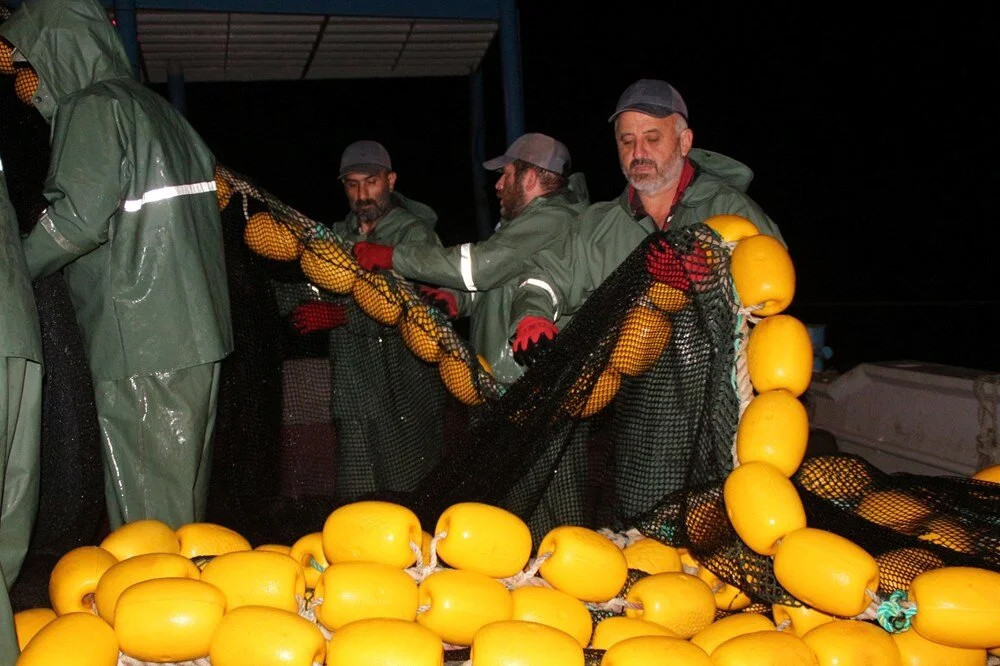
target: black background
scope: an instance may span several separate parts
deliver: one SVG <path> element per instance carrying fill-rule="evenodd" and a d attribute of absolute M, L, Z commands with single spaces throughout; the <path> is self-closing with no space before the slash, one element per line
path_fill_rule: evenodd
<path fill-rule="evenodd" d="M 808 323 L 826 323 L 833 367 L 844 371 L 859 362 L 908 358 L 988 370 L 1000 369 L 996 343 L 998 212 L 994 202 L 1000 181 L 997 159 L 997 10 L 988 5 L 933 5 L 894 12 L 872 6 L 812 3 L 732 6 L 714 3 L 625 3 L 592 7 L 561 2 L 520 2 L 526 130 L 550 133 L 569 145 L 576 169 L 586 173 L 593 201 L 614 198 L 624 185 L 607 119 L 621 91 L 638 78 L 664 78 L 676 86 L 688 102 L 696 144 L 746 162 L 756 173 L 749 192 L 781 227 L 797 269 L 798 291 L 790 312 Z M 335 174 L 343 146 L 359 138 L 375 138 L 390 148 L 402 192 L 435 207 L 441 218 L 438 231 L 446 244 L 475 239 L 468 79 L 458 77 L 267 83 L 187 84 L 188 116 L 224 163 L 246 174 L 296 208 L 319 220 L 343 218 L 347 205 Z M 495 41 L 481 63 L 485 85 L 487 158 L 502 152 L 506 144 L 499 48 Z M 497 212 L 491 173 L 486 175 L 494 220 Z"/>

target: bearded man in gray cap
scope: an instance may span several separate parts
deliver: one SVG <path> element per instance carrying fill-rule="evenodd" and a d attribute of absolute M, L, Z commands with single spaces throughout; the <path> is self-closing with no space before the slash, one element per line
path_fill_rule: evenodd
<path fill-rule="evenodd" d="M 553 250 L 558 256 L 543 253 L 537 258 L 554 284 L 567 312 L 575 312 L 590 293 L 598 287 L 649 234 L 661 230 L 686 227 L 701 223 L 713 215 L 732 214 L 750 219 L 762 233 L 782 239 L 777 226 L 745 192 L 754 175 L 747 166 L 721 154 L 693 147 L 693 133 L 688 124 L 688 108 L 678 91 L 664 80 L 640 79 L 624 91 L 608 123 L 613 123 L 620 165 L 628 183 L 624 192 L 614 201 L 595 203 L 580 217 L 571 243 Z M 655 248 L 648 265 L 655 272 L 658 263 Z M 546 299 L 536 297 L 536 307 L 544 311 Z"/>
<path fill-rule="evenodd" d="M 470 338 L 475 349 L 487 359 L 497 380 L 510 385 L 544 349 L 565 322 L 555 291 L 541 275 L 531 278 L 531 284 L 548 298 L 544 314 L 527 307 L 518 307 L 513 301 L 534 253 L 549 246 L 563 244 L 573 220 L 589 203 L 583 174 L 570 174 L 570 153 L 564 144 L 544 134 L 530 133 L 517 138 L 502 156 L 483 163 L 485 169 L 501 172 L 495 187 L 500 202 L 501 218 L 494 234 L 484 241 L 445 248 L 426 245 L 357 243 L 353 249 L 360 265 L 367 269 L 393 269 L 404 277 L 446 287 L 430 293 L 451 317 L 471 315 Z"/>
<path fill-rule="evenodd" d="M 444 394 L 436 370 L 414 357 L 390 328 L 365 315 L 349 294 L 300 304 L 292 313 L 293 324 L 302 335 L 330 329 L 331 413 L 338 439 L 338 458 L 335 493 L 340 501 L 352 501 L 373 492 L 409 492 L 439 458 Z M 437 215 L 430 207 L 402 196 L 395 188 L 397 179 L 388 151 L 378 142 L 365 140 L 353 143 L 344 150 L 338 174 L 351 209 L 346 219 L 331 225 L 332 231 L 345 242 L 408 243 L 418 247 L 438 248 L 441 243 L 434 231 Z M 427 443 L 424 448 L 396 446 L 402 440 Z"/>
<path fill-rule="evenodd" d="M 609 120 L 613 124 L 620 165 L 629 184 L 616 200 L 592 204 L 576 221 L 569 243 L 540 251 L 534 259 L 570 313 L 574 313 L 651 233 L 696 225 L 715 215 L 732 214 L 750 219 L 761 232 L 781 239 L 776 225 L 745 192 L 753 174 L 744 164 L 717 153 L 693 148 L 693 132 L 688 126 L 688 108 L 678 91 L 666 81 L 643 79 L 626 88 Z M 675 490 L 683 474 L 665 475 L 661 471 L 683 469 L 690 462 L 682 453 L 690 434 L 681 423 L 650 419 L 640 412 L 648 406 L 639 401 L 633 404 L 626 399 L 619 402 L 613 412 L 614 454 L 606 463 L 614 482 L 617 516 L 624 521 L 652 508 L 664 495 Z M 686 361 L 681 345 L 671 345 L 666 353 L 677 353 L 675 365 L 657 364 L 622 387 L 626 395 L 643 395 L 649 388 L 680 401 L 696 401 L 705 399 L 676 369 Z M 666 243 L 655 238 L 647 250 L 645 265 L 652 279 L 675 287 L 678 271 L 687 279 L 680 257 Z M 575 469 L 583 488 L 586 474 L 585 452 L 579 447 L 570 447 L 558 463 L 559 470 Z M 538 310 L 548 303 L 526 285 L 521 296 L 534 299 Z"/>

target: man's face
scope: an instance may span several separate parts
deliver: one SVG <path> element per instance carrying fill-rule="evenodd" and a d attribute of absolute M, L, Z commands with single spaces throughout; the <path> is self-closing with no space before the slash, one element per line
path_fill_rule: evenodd
<path fill-rule="evenodd" d="M 503 171 L 496 183 L 495 188 L 500 201 L 501 217 L 506 220 L 514 219 L 520 215 L 529 202 L 524 188 L 523 179 L 528 171 L 524 171 L 518 178 L 513 164 L 508 164 L 503 167 Z"/>
<path fill-rule="evenodd" d="M 631 185 L 643 194 L 653 194 L 679 181 L 685 158 L 690 150 L 693 135 L 688 128 L 678 133 L 677 122 L 680 117 L 676 114 L 663 118 L 658 118 L 634 111 L 625 111 L 616 120 L 615 131 L 620 163 L 623 172 Z"/>
<path fill-rule="evenodd" d="M 382 171 L 375 174 L 371 174 L 363 172 L 350 172 L 345 175 L 342 180 L 347 198 L 352 211 L 356 214 L 361 222 L 374 222 L 382 218 L 391 209 L 391 194 L 394 188 L 396 177 L 395 172 Z"/>

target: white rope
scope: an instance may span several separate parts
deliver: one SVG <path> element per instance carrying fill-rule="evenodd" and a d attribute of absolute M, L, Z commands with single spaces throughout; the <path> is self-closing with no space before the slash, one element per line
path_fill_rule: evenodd
<path fill-rule="evenodd" d="M 593 602 L 589 602 L 585 605 L 592 610 L 603 611 L 610 611 L 619 614 L 624 613 L 626 609 L 639 610 L 643 610 L 643 605 L 638 602 L 630 602 L 623 598 L 617 597 L 605 602 L 597 603 Z"/>
<path fill-rule="evenodd" d="M 549 552 L 543 553 L 529 562 L 525 570 L 514 575 L 500 580 L 508 589 L 514 589 L 526 586 L 546 586 L 551 587 L 548 583 L 536 575 L 542 564 L 552 556 L 553 552 Z"/>
<path fill-rule="evenodd" d="M 411 540 L 410 545 L 411 550 L 417 553 L 417 560 L 413 567 L 403 570 L 408 574 L 419 584 L 430 575 L 443 568 L 438 565 L 437 552 L 437 543 L 442 539 L 447 538 L 447 532 L 443 532 L 432 538 L 429 547 L 429 560 L 425 565 L 422 561 L 422 554 L 421 547 Z"/>
<path fill-rule="evenodd" d="M 879 606 L 884 600 L 876 593 L 869 589 L 864 591 L 870 600 L 869 606 L 860 614 L 856 615 L 853 619 L 864 620 L 874 620 L 877 616 L 877 611 Z"/>
<path fill-rule="evenodd" d="M 741 419 L 747 407 L 754 396 L 753 387 L 749 374 L 747 358 L 747 348 L 750 333 L 748 323 L 751 317 L 747 316 L 742 316 L 739 330 L 737 336 L 737 350 L 735 362 L 736 384 L 739 400 L 739 419 Z M 740 463 L 737 453 L 737 440 L 736 433 L 733 434 L 732 451 L 731 450 L 734 470 Z"/>
<path fill-rule="evenodd" d="M 623 532 L 615 532 L 607 528 L 600 528 L 595 531 L 607 538 L 615 544 L 619 549 L 623 549 L 642 539 L 647 537 L 636 528 L 631 528 Z"/>
<path fill-rule="evenodd" d="M 118 662 L 118 666 L 211 666 L 211 661 L 207 656 L 193 660 L 178 662 L 148 662 L 139 660 L 120 652 Z"/>

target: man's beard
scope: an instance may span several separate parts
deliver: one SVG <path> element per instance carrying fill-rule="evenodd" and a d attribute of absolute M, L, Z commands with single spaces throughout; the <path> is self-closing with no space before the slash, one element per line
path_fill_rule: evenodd
<path fill-rule="evenodd" d="M 387 192 L 385 196 L 375 199 L 360 199 L 355 201 L 352 207 L 353 211 L 361 222 L 366 223 L 374 222 L 382 218 L 392 207 L 391 195 Z"/>
<path fill-rule="evenodd" d="M 511 184 L 507 186 L 499 193 L 501 217 L 506 220 L 511 220 L 519 217 L 525 207 L 525 192 L 522 184 L 519 179 L 515 179 Z"/>
<path fill-rule="evenodd" d="M 661 171 L 654 161 L 649 159 L 633 159 L 626 170 L 623 166 L 623 172 L 631 185 L 639 192 L 643 194 L 654 194 L 661 191 L 670 185 L 678 183 L 683 170 L 684 157 L 681 153 L 680 143 L 678 141 L 674 151 L 668 159 Z M 632 169 L 642 165 L 653 166 L 656 170 L 655 174 L 650 172 L 631 174 Z"/>

